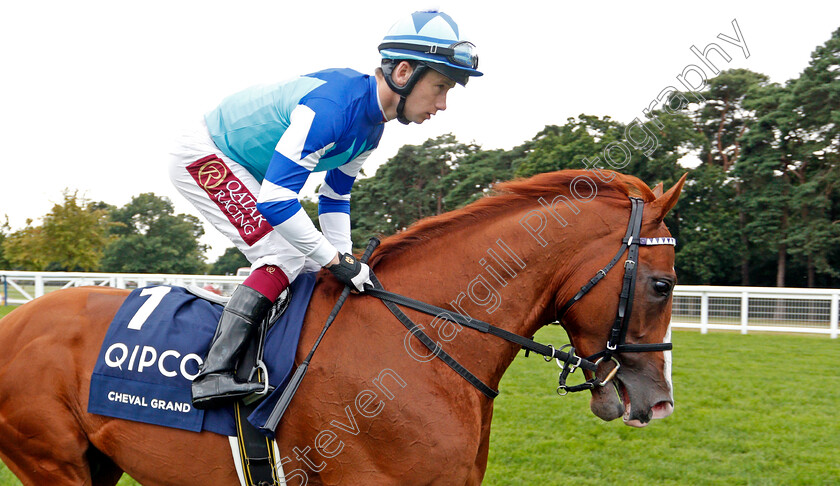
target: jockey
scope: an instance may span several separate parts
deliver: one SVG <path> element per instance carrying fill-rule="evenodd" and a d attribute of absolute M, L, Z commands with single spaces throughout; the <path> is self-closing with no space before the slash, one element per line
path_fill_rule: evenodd
<path fill-rule="evenodd" d="M 218 107 L 206 114 L 195 132 L 183 137 L 173 152 L 170 175 L 175 187 L 220 231 L 240 249 L 251 263 L 252 273 L 236 288 L 222 315 L 209 351 L 192 386 L 193 405 L 202 410 L 263 390 L 260 383 L 238 381 L 235 377 L 235 366 L 251 334 L 283 290 L 302 272 L 326 267 L 342 282 L 361 293 L 370 282 L 368 266 L 353 258 L 350 231 L 350 190 L 360 169 L 381 138 L 385 122 L 397 118 L 402 124 L 419 124 L 446 107 L 447 92 L 457 84 L 466 85 L 470 76 L 481 76 L 474 44 L 461 40 L 456 22 L 442 11 L 416 12 L 394 24 L 379 47 L 383 62 L 372 77 L 347 69 L 329 69 L 270 85 L 252 87 L 224 99 Z M 319 192 L 319 221 L 322 231 L 318 231 L 298 201 L 299 193 L 311 172 L 327 171 Z"/>

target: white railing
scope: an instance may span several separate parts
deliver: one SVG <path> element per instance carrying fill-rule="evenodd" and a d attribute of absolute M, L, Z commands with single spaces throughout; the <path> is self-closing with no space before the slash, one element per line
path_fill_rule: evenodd
<path fill-rule="evenodd" d="M 745 334 L 751 331 L 762 331 L 827 334 L 832 338 L 838 338 L 838 317 L 840 305 L 840 289 L 818 289 L 751 287 L 695 286 L 681 286 L 675 287 L 672 314 L 672 325 L 676 328 L 695 328 L 706 334 L 709 330 L 735 330 Z M 160 274 L 129 274 L 0 271 L 0 305 L 22 304 L 49 292 L 63 288 L 93 285 L 132 289 L 156 284 L 210 286 L 227 295 L 245 278 L 241 276 L 184 275 Z"/>
<path fill-rule="evenodd" d="M 6 271 L 0 270 L 0 305 L 8 305 L 23 304 L 52 291 L 71 287 L 90 286 L 98 286 L 131 289 L 157 284 L 182 286 L 191 285 L 202 287 L 212 286 L 212 288 L 224 294 L 229 294 L 237 284 L 243 281 L 245 277 L 235 276 L 162 274 L 87 273 L 69 272 L 40 272 Z"/>
<path fill-rule="evenodd" d="M 706 334 L 710 330 L 736 330 L 746 335 L 749 331 L 762 331 L 829 334 L 831 338 L 838 338 L 838 309 L 840 305 L 840 289 L 700 286 L 676 286 L 672 311 L 672 326 L 678 328 L 695 328 Z"/>

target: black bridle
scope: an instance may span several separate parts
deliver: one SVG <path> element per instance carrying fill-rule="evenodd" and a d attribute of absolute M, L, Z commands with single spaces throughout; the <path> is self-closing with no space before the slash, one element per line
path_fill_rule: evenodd
<path fill-rule="evenodd" d="M 673 238 L 640 238 L 644 201 L 638 198 L 631 197 L 631 214 L 627 229 L 620 248 L 612 260 L 581 288 L 558 312 L 557 318 L 559 322 L 571 307 L 592 289 L 618 262 L 627 250 L 627 258 L 624 263 L 624 274 L 617 314 L 607 338 L 605 349 L 586 358 L 598 365 L 602 360 L 613 361 L 615 366 L 603 381 L 594 376 L 582 384 L 573 386 L 566 385 L 566 379 L 576 368 L 573 362 L 557 360 L 561 368 L 557 392 L 562 395 L 569 393 L 606 386 L 621 367 L 615 355 L 619 353 L 653 352 L 672 350 L 672 343 L 628 344 L 625 341 L 632 311 L 634 291 L 636 287 L 639 246 L 644 245 L 676 244 Z M 573 354 L 574 348 L 567 344 Z"/>
<path fill-rule="evenodd" d="M 561 320 L 568 310 L 597 284 L 616 264 L 626 250 L 629 255 L 624 263 L 625 273 L 616 318 L 608 336 L 605 349 L 586 358 L 577 357 L 571 343 L 556 349 L 553 345 L 546 345 L 470 317 L 384 290 L 374 272 L 369 271 L 373 287 L 367 286 L 364 294 L 379 298 L 399 321 L 431 352 L 491 400 L 495 398 L 499 392 L 483 382 L 447 353 L 418 326 L 399 308 L 398 304 L 427 314 L 436 316 L 475 330 L 493 335 L 520 346 L 526 350 L 526 357 L 530 351 L 543 355 L 547 362 L 554 358 L 561 368 L 557 392 L 561 395 L 607 385 L 616 374 L 621 365 L 613 355 L 620 353 L 664 351 L 672 349 L 672 343 L 626 344 L 625 339 L 631 314 L 637 274 L 637 265 L 640 245 L 675 245 L 674 238 L 640 238 L 644 202 L 640 198 L 631 198 L 631 216 L 621 247 L 613 259 L 586 284 L 558 311 L 557 320 Z M 306 372 L 309 361 L 350 291 L 347 285 L 337 302 L 313 348 L 296 371 L 262 428 L 273 433 L 278 425 Z M 593 372 L 593 378 L 579 385 L 571 386 L 566 385 L 566 378 L 579 367 Z M 615 366 L 604 380 L 599 381 L 595 375 L 599 363 L 604 360 L 614 360 Z M 376 238 L 372 238 L 361 261 L 365 262 L 379 243 Z"/>

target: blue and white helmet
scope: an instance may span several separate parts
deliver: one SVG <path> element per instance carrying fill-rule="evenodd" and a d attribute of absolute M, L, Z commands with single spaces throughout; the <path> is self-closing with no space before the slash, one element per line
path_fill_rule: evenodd
<path fill-rule="evenodd" d="M 418 11 L 400 20 L 391 27 L 379 47 L 383 60 L 404 60 L 417 61 L 419 65 L 424 65 L 437 71 L 462 85 L 466 84 L 470 76 L 480 76 L 484 75 L 477 70 L 478 62 L 475 45 L 460 38 L 458 26 L 452 18 L 445 13 L 437 11 Z M 385 77 L 390 80 L 390 71 Z"/>

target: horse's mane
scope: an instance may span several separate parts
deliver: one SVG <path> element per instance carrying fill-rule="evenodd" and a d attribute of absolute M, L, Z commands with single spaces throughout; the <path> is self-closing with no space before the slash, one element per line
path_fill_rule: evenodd
<path fill-rule="evenodd" d="M 453 228 L 461 228 L 503 211 L 508 211 L 516 205 L 533 201 L 541 196 L 550 200 L 558 195 L 565 195 L 571 198 L 570 185 L 577 176 L 585 177 L 597 186 L 597 199 L 605 198 L 615 201 L 627 201 L 629 196 L 639 197 L 648 202 L 655 199 L 654 194 L 646 184 L 636 177 L 607 171 L 601 173 L 606 176 L 615 175 L 609 182 L 603 182 L 591 172 L 579 170 L 566 170 L 540 174 L 527 178 L 517 179 L 495 185 L 490 194 L 462 208 L 420 220 L 401 232 L 384 239 L 370 261 L 371 266 L 410 247 L 448 232 Z"/>

